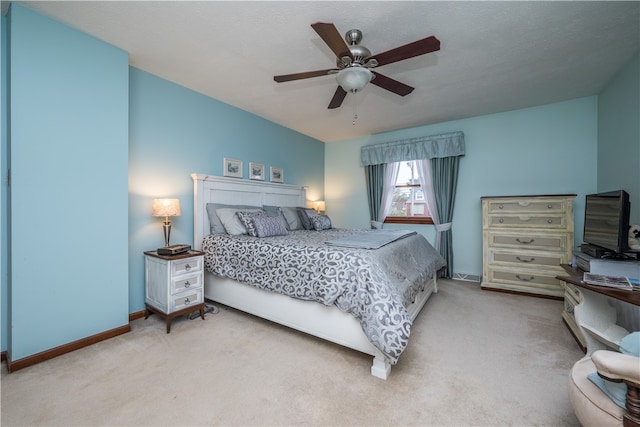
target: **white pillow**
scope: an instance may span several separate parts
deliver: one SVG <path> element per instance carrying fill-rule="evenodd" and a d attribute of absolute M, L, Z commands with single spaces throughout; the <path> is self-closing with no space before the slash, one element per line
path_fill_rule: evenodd
<path fill-rule="evenodd" d="M 239 235 L 248 233 L 245 227 L 241 222 L 237 215 L 237 211 L 248 212 L 263 212 L 262 209 L 253 209 L 231 208 L 221 208 L 216 210 L 216 214 L 217 214 L 227 233 L 231 235 Z"/>

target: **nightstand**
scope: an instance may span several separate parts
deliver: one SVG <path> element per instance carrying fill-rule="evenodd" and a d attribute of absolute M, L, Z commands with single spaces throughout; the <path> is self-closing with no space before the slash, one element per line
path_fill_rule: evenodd
<path fill-rule="evenodd" d="M 166 318 L 166 332 L 170 333 L 172 318 L 199 310 L 201 317 L 204 321 L 205 308 L 203 290 L 204 274 L 204 252 L 192 251 L 172 256 L 160 255 L 155 251 L 145 251 L 145 320 L 152 312 Z"/>

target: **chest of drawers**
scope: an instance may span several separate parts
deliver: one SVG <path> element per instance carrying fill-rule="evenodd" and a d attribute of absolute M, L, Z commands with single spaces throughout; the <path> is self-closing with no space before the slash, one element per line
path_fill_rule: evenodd
<path fill-rule="evenodd" d="M 170 333 L 171 323 L 173 318 L 196 310 L 200 310 L 200 315 L 204 320 L 204 297 L 203 293 L 204 271 L 203 252 L 191 251 L 186 253 L 172 256 L 159 255 L 156 251 L 146 251 L 145 256 L 145 319 L 152 312 L 164 317 L 166 321 L 167 333 Z"/>
<path fill-rule="evenodd" d="M 544 195 L 536 196 L 481 197 L 483 221 L 483 269 L 482 288 L 535 295 L 562 299 L 564 295 L 563 283 L 555 277 L 564 271 L 561 266 L 571 261 L 574 242 L 573 201 L 576 195 Z"/>

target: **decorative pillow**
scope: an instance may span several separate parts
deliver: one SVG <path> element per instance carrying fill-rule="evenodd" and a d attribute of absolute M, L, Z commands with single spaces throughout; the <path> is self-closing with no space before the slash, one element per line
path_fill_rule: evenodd
<path fill-rule="evenodd" d="M 622 408 L 626 408 L 626 400 L 627 386 L 623 383 L 617 383 L 603 379 L 595 372 L 592 373 L 587 375 L 587 378 L 593 382 L 597 386 L 615 403 Z M 634 332 L 627 335 L 620 340 L 619 348 L 621 353 L 633 356 L 640 357 L 640 332 Z"/>
<path fill-rule="evenodd" d="M 260 209 L 260 206 L 240 205 L 235 205 L 215 203 L 207 203 L 206 208 L 209 220 L 211 234 L 225 234 L 226 230 L 216 212 L 217 209 L 226 208 L 234 208 L 237 210 L 256 209 Z"/>
<path fill-rule="evenodd" d="M 239 218 L 236 213 L 239 211 L 252 212 L 262 212 L 261 208 L 255 209 L 249 209 L 227 208 L 223 208 L 219 209 L 216 209 L 216 213 L 219 218 L 225 229 L 227 234 L 234 235 L 247 234 L 247 231 L 244 225 L 241 223 Z"/>
<path fill-rule="evenodd" d="M 264 215 L 260 215 L 252 218 L 256 232 L 257 237 L 269 237 L 287 235 L 288 233 L 285 222 L 283 218 L 279 216 L 275 217 Z"/>
<path fill-rule="evenodd" d="M 310 218 L 314 230 L 318 231 L 330 229 L 332 228 L 332 226 L 331 221 L 329 217 L 325 215 L 319 215 L 315 216 Z"/>
<path fill-rule="evenodd" d="M 302 226 L 306 230 L 313 230 L 313 225 L 311 222 L 311 218 L 317 216 L 317 212 L 314 209 L 298 207 L 297 210 Z"/>
<path fill-rule="evenodd" d="M 260 215 L 265 215 L 265 212 L 261 211 L 256 212 L 254 211 L 237 211 L 236 214 L 246 229 L 248 235 L 255 237 L 257 236 L 253 221 L 253 218 Z"/>
<path fill-rule="evenodd" d="M 295 230 L 299 230 L 303 228 L 301 223 L 300 218 L 297 212 L 297 207 L 280 207 L 281 211 L 286 221 L 287 227 L 289 231 Z"/>

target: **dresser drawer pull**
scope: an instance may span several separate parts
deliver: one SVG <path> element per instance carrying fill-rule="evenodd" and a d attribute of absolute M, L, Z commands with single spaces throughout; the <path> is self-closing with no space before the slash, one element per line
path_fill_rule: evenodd
<path fill-rule="evenodd" d="M 190 287 L 191 284 L 190 284 L 189 280 L 188 280 L 184 282 L 184 287 L 186 288 Z"/>
<path fill-rule="evenodd" d="M 534 256 L 527 260 L 528 259 L 523 259 L 518 256 L 517 255 L 516 259 L 521 262 L 528 263 L 535 261 L 535 260 Z"/>
<path fill-rule="evenodd" d="M 184 303 L 185 305 L 189 305 L 191 301 L 190 301 L 188 297 L 186 299 L 185 297 Z"/>
<path fill-rule="evenodd" d="M 548 219 L 547 222 L 547 223 L 552 224 L 553 222 L 553 220 L 552 219 Z"/>
<path fill-rule="evenodd" d="M 187 271 L 191 271 L 190 270 L 192 267 L 189 265 L 191 264 L 186 264 L 185 266 L 185 270 Z"/>
<path fill-rule="evenodd" d="M 552 204 L 548 204 L 547 207 L 548 209 L 552 209 L 553 205 L 552 207 Z"/>
<path fill-rule="evenodd" d="M 518 243 L 525 244 L 530 244 L 536 241 L 534 240 L 536 239 L 531 239 L 528 241 L 523 241 L 519 239 L 521 238 L 516 238 L 516 240 Z"/>
<path fill-rule="evenodd" d="M 516 278 L 522 281 L 529 282 L 534 280 L 536 278 L 533 276 L 528 277 L 530 278 L 524 278 L 519 275 L 516 275 Z"/>
<path fill-rule="evenodd" d="M 501 203 L 499 206 L 499 209 L 503 209 L 504 207 Z"/>
<path fill-rule="evenodd" d="M 499 220 L 499 223 L 503 223 L 504 221 L 504 219 L 503 218 L 499 218 L 498 222 Z"/>

